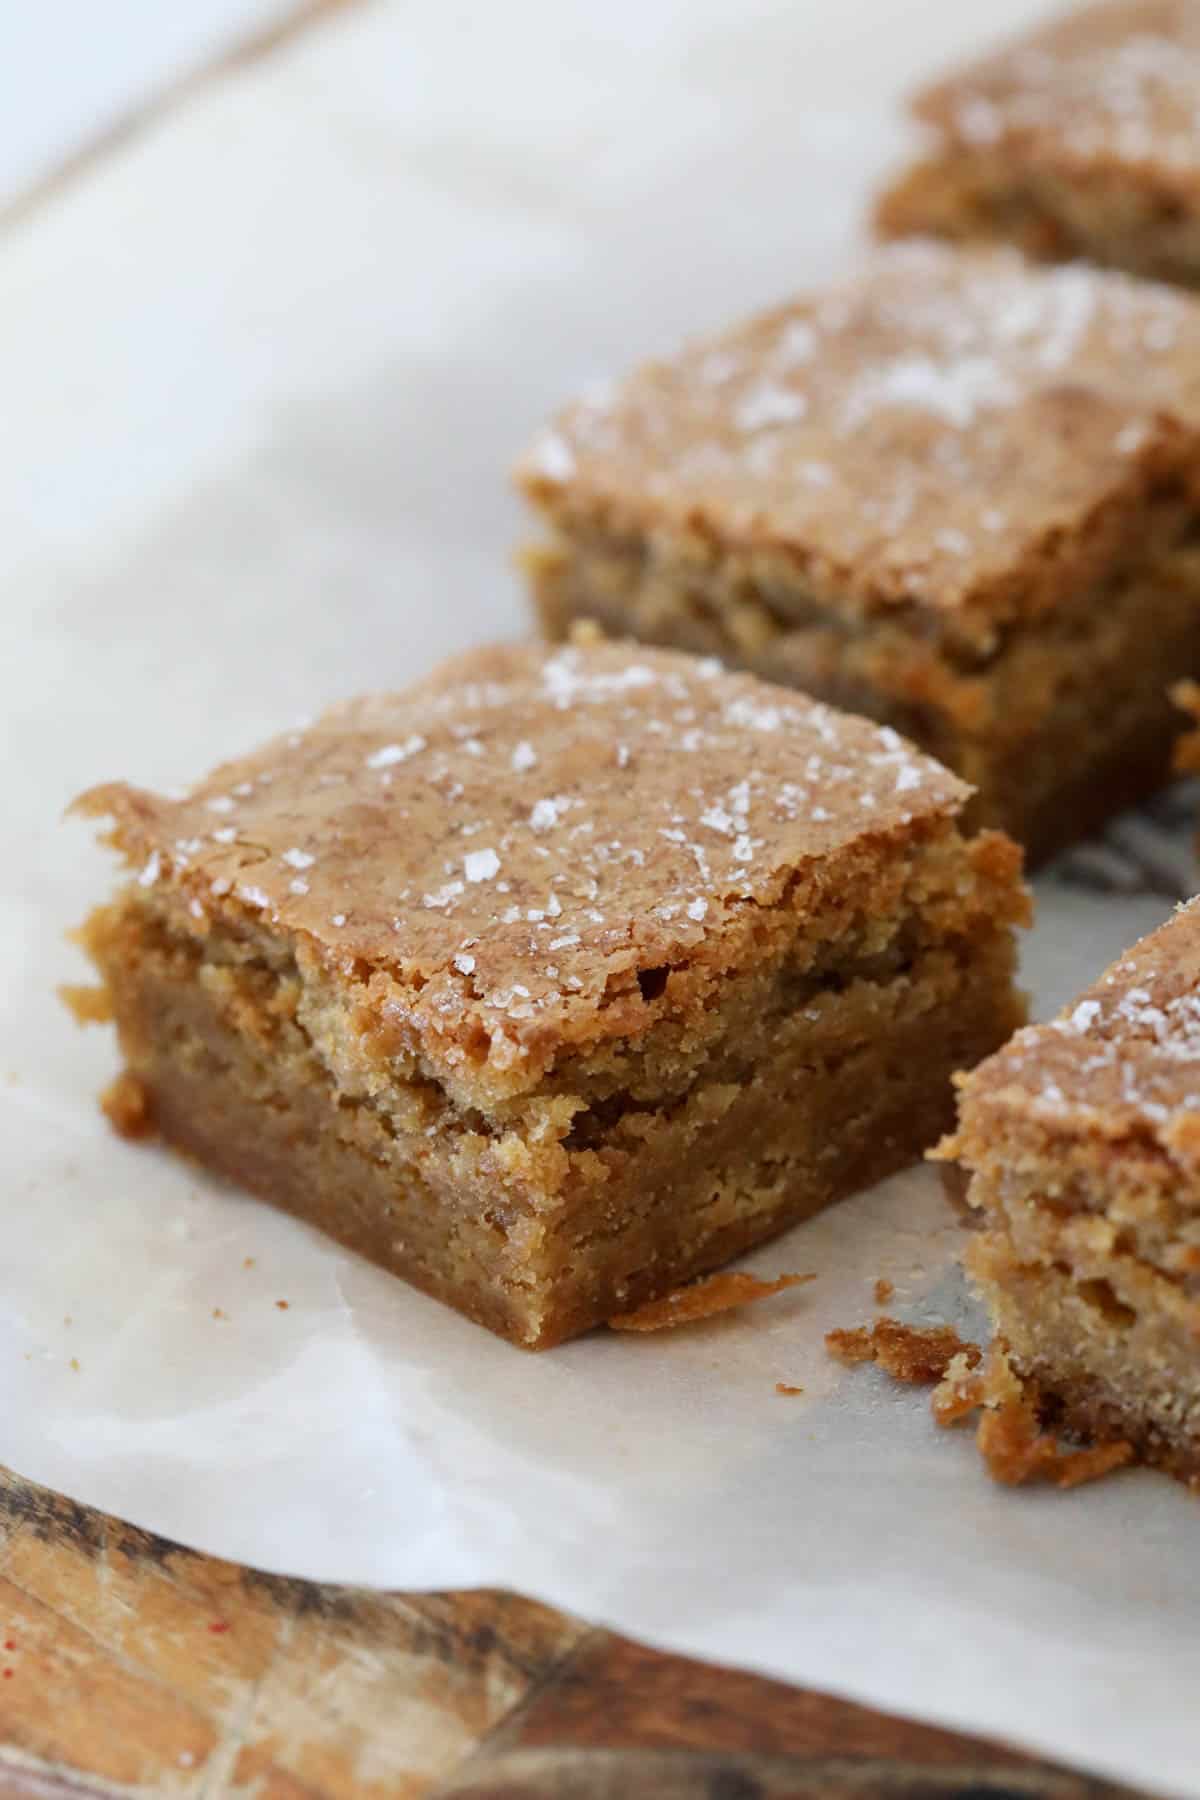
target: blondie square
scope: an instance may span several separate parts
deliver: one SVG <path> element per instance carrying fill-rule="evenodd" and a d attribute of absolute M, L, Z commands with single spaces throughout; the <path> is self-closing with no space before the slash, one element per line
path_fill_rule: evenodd
<path fill-rule="evenodd" d="M 1200 282 L 1200 3 L 1196 0 L 1112 0 L 1058 18 L 918 94 L 912 110 L 933 138 L 928 154 L 881 197 L 876 220 L 884 235 L 937 235 L 957 240 L 1007 240 L 1039 259 L 1076 257 L 1193 286 Z"/>
<path fill-rule="evenodd" d="M 915 1157 L 952 1117 L 951 1071 L 996 1048 L 1018 1021 L 1011 926 L 1027 909 L 1016 847 L 995 834 L 965 839 L 958 825 L 966 788 L 891 732 L 689 657 L 602 645 L 568 649 L 488 648 L 457 659 L 405 693 L 358 700 L 216 772 L 182 800 L 111 784 L 82 797 L 84 812 L 107 816 L 133 877 L 82 934 L 105 980 L 126 1064 L 116 1111 L 521 1345 L 548 1346 L 656 1296 Z"/>
<path fill-rule="evenodd" d="M 1200 901 L 1194 900 L 1124 956 L 1053 1022 L 1028 1029 L 962 1081 L 958 1136 L 942 1148 L 970 1172 L 968 1200 L 983 1213 L 984 1229 L 971 1243 L 966 1258 L 1012 1364 L 1047 1418 L 1087 1435 L 1126 1440 L 1143 1458 L 1189 1477 L 1200 1475 Z"/>
<path fill-rule="evenodd" d="M 1031 268 L 1013 252 L 912 244 L 885 250 L 855 278 L 740 325 L 572 405 L 520 463 L 517 478 L 548 530 L 525 559 L 540 620 L 551 639 L 588 617 L 612 633 L 713 654 L 894 726 L 978 789 L 970 819 L 1009 830 L 1037 858 L 1091 829 L 1165 778 L 1174 730 L 1168 684 L 1200 669 L 1200 303 L 1171 289 L 1081 267 Z"/>

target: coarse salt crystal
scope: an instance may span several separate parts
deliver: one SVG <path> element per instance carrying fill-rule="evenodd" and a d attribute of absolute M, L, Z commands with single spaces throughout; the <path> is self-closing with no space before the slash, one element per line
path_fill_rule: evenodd
<path fill-rule="evenodd" d="M 514 748 L 511 759 L 511 766 L 514 771 L 520 773 L 533 768 L 538 760 L 537 755 L 531 743 L 523 739 Z"/>
<path fill-rule="evenodd" d="M 281 861 L 294 869 L 301 870 L 312 867 L 316 859 L 313 855 L 298 848 L 289 848 L 282 853 Z"/>
<path fill-rule="evenodd" d="M 158 880 L 161 868 L 161 860 L 158 850 L 153 850 L 138 877 L 138 884 L 143 887 L 150 887 Z"/>
<path fill-rule="evenodd" d="M 551 828 L 557 823 L 560 816 L 568 810 L 570 802 L 566 797 L 555 797 L 538 800 L 532 809 L 529 818 L 530 825 L 534 831 L 543 831 Z"/>
<path fill-rule="evenodd" d="M 309 893 L 309 882 L 302 877 L 298 876 L 289 881 L 289 891 L 295 895 L 303 895 Z"/>
<path fill-rule="evenodd" d="M 456 880 L 451 880 L 434 893 L 426 893 L 423 897 L 423 905 L 428 909 L 435 909 L 449 906 L 452 900 L 463 893 L 464 889 L 463 882 Z"/>
<path fill-rule="evenodd" d="M 476 965 L 475 958 L 469 954 L 463 953 L 457 953 L 453 960 L 455 968 L 461 973 L 468 976 L 474 972 Z"/>
<path fill-rule="evenodd" d="M 529 462 L 535 472 L 555 482 L 564 482 L 572 476 L 576 466 L 574 454 L 565 440 L 557 432 L 545 431 L 540 437 L 530 453 Z"/>
<path fill-rule="evenodd" d="M 730 835 L 734 828 L 734 820 L 730 813 L 722 806 L 715 804 L 705 809 L 700 815 L 700 823 L 724 835 Z"/>
<path fill-rule="evenodd" d="M 469 853 L 463 860 L 463 867 L 467 880 L 472 883 L 477 883 L 491 879 L 498 873 L 501 865 L 500 860 L 494 849 L 487 848 Z M 463 891 L 458 883 L 458 891 Z"/>
<path fill-rule="evenodd" d="M 797 391 L 763 382 L 753 387 L 741 398 L 735 410 L 734 416 L 737 427 L 745 433 L 753 433 L 768 427 L 795 422 L 804 416 L 808 408 L 807 398 Z"/>
<path fill-rule="evenodd" d="M 366 758 L 366 766 L 371 769 L 381 769 L 403 762 L 426 747 L 426 739 L 414 733 L 403 744 L 393 743 L 385 745 Z"/>
<path fill-rule="evenodd" d="M 216 796 L 206 802 L 207 809 L 217 813 L 229 813 L 234 809 L 234 803 L 231 797 L 225 796 Z"/>
<path fill-rule="evenodd" d="M 687 916 L 692 920 L 698 922 L 703 920 L 707 914 L 708 904 L 704 898 L 700 897 L 691 901 L 687 908 Z"/>

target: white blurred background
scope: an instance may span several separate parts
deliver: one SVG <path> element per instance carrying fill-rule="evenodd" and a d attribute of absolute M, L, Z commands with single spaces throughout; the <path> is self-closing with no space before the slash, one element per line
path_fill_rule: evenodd
<path fill-rule="evenodd" d="M 105 0 L 44 0 L 21 7 L 13 0 L 0 21 L 0 213 L 46 179 L 81 148 L 110 131 L 192 71 L 205 66 L 237 44 L 312 7 L 303 0 Z M 925 66 L 930 51 L 953 53 L 984 34 L 990 39 L 1044 9 L 1026 0 L 996 0 L 985 9 L 968 0 L 841 0 L 780 0 L 776 4 L 728 6 L 729 15 L 760 16 L 765 30 L 805 46 L 804 66 L 786 65 L 800 103 L 834 84 L 834 94 L 846 86 L 848 49 L 862 56 L 860 80 L 873 89 L 882 75 L 886 86 Z M 572 38 L 589 13 L 607 13 L 620 34 L 620 13 L 629 11 L 630 51 L 635 53 L 647 16 L 659 20 L 680 8 L 597 6 L 585 0 L 545 6 L 544 32 Z M 420 34 L 425 7 L 411 5 L 413 36 Z M 515 33 L 511 52 L 519 59 L 523 47 Z M 448 5 L 441 9 L 447 15 L 470 10 Z"/>
<path fill-rule="evenodd" d="M 0 28 L 0 212 L 46 178 L 82 146 L 108 131 L 187 71 L 221 54 L 232 42 L 275 22 L 289 11 L 289 0 L 104 0 L 42 0 L 23 6 L 13 0 L 2 9 Z"/>

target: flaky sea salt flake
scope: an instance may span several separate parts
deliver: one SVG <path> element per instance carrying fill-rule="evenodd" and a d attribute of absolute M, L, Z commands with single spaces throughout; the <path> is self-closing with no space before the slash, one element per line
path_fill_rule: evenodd
<path fill-rule="evenodd" d="M 380 769 L 402 763 L 426 747 L 426 740 L 418 734 L 413 734 L 403 743 L 393 743 L 382 746 L 366 758 L 366 766 L 371 769 Z"/>
<path fill-rule="evenodd" d="M 477 883 L 494 878 L 500 868 L 500 860 L 494 849 L 487 848 L 469 853 L 463 860 L 463 867 L 467 880 L 472 883 Z"/>

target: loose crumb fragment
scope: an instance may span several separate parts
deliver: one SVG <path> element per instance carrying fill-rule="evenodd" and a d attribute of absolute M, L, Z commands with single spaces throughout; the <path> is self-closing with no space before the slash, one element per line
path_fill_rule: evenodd
<path fill-rule="evenodd" d="M 214 1320 L 227 1320 L 229 1315 L 220 1307 L 214 1307 L 212 1310 L 212 1316 Z"/>
<path fill-rule="evenodd" d="M 285 1299 L 277 1299 L 275 1304 L 278 1310 L 288 1310 L 289 1306 L 289 1302 Z"/>
<path fill-rule="evenodd" d="M 767 1282 L 743 1270 L 716 1274 L 646 1304 L 632 1312 L 615 1315 L 608 1320 L 609 1328 L 622 1331 L 649 1332 L 673 1328 L 709 1317 L 815 1279 L 812 1273 L 789 1273 Z"/>
<path fill-rule="evenodd" d="M 949 1325 L 911 1326 L 889 1316 L 876 1321 L 873 1326 L 834 1330 L 826 1334 L 825 1342 L 828 1352 L 838 1360 L 848 1363 L 876 1362 L 895 1379 L 906 1383 L 926 1384 L 941 1381 L 955 1357 L 963 1356 L 970 1367 L 979 1362 L 982 1354 L 978 1346 L 964 1343 Z"/>
<path fill-rule="evenodd" d="M 782 1395 L 802 1395 L 805 1391 L 802 1386 L 795 1385 L 782 1382 L 776 1382 L 775 1387 L 776 1393 Z"/>
<path fill-rule="evenodd" d="M 249 1269 L 255 1266 L 256 1262 L 256 1258 L 252 1256 L 248 1256 L 243 1259 L 243 1268 Z"/>
<path fill-rule="evenodd" d="M 1133 1447 L 1122 1439 L 1074 1449 L 1064 1448 L 1054 1434 L 1041 1430 L 1035 1405 L 1012 1367 L 1002 1346 L 993 1345 L 981 1374 L 963 1381 L 962 1373 L 951 1368 L 933 1398 L 934 1418 L 945 1426 L 977 1409 L 982 1409 L 975 1440 L 992 1479 L 1006 1486 L 1043 1481 L 1065 1489 L 1095 1480 L 1132 1461 Z"/>
<path fill-rule="evenodd" d="M 70 1359 L 69 1365 L 72 1371 L 78 1373 L 81 1366 L 79 1361 L 75 1356 Z"/>
<path fill-rule="evenodd" d="M 977 1410 L 983 1401 L 985 1376 L 982 1371 L 965 1355 L 957 1355 L 952 1358 L 931 1397 L 931 1407 L 936 1422 L 944 1428 L 952 1425 Z"/>
<path fill-rule="evenodd" d="M 1124 1440 L 1066 1449 L 1054 1434 L 1041 1430 L 1036 1407 L 1010 1363 L 1002 1345 L 993 1344 L 984 1360 L 978 1345 L 963 1343 L 951 1326 L 912 1327 L 885 1317 L 872 1326 L 831 1331 L 825 1341 L 829 1354 L 846 1363 L 877 1362 L 894 1379 L 908 1383 L 936 1383 L 930 1405 L 937 1425 L 947 1428 L 980 1411 L 975 1443 L 993 1480 L 1006 1486 L 1042 1481 L 1067 1489 L 1099 1478 L 1132 1461 L 1133 1447 Z"/>
<path fill-rule="evenodd" d="M 121 1072 L 100 1096 L 101 1108 L 115 1131 L 124 1138 L 137 1140 L 153 1136 L 154 1130 L 151 1097 L 143 1081 L 128 1069 Z"/>
<path fill-rule="evenodd" d="M 882 1276 L 876 1279 L 873 1290 L 876 1305 L 882 1305 L 892 1298 L 895 1290 L 893 1282 Z"/>
<path fill-rule="evenodd" d="M 64 984 L 57 988 L 58 995 L 80 1026 L 111 1023 L 113 1016 L 111 997 L 107 988 L 99 985 L 86 985 Z"/>

